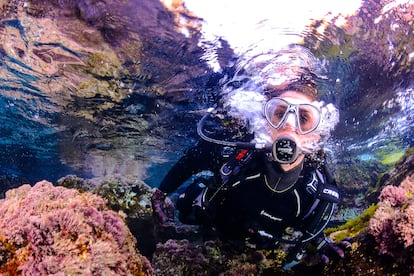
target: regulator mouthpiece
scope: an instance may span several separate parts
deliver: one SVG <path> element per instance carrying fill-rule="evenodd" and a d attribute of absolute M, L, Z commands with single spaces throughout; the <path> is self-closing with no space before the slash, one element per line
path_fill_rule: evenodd
<path fill-rule="evenodd" d="M 273 144 L 272 149 L 272 153 L 274 160 L 282 164 L 289 164 L 294 163 L 297 159 L 300 152 L 300 151 L 295 141 L 288 137 L 279 137 Z"/>

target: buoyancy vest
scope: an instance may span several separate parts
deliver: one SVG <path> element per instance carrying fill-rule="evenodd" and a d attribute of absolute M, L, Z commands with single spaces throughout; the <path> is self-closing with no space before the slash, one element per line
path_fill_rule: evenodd
<path fill-rule="evenodd" d="M 307 242 L 315 237 L 325 228 L 331 217 L 335 206 L 340 200 L 338 190 L 323 161 L 318 163 L 306 161 L 296 183 L 290 188 L 280 193 L 269 192 L 266 187 L 266 174 L 258 166 L 264 164 L 252 165 L 251 159 L 254 158 L 254 151 L 248 150 L 236 150 L 228 159 L 220 171 L 222 180 L 222 184 L 212 188 L 207 188 L 203 195 L 203 206 L 207 206 L 216 226 L 221 234 L 230 239 L 243 237 L 248 232 L 276 242 L 295 243 Z M 300 229 L 302 233 L 301 237 L 293 241 L 289 238 L 284 238 L 286 230 L 289 226 Z"/>

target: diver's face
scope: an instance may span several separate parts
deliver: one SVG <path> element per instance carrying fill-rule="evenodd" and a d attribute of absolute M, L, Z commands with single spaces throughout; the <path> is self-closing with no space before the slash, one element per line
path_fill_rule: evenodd
<path fill-rule="evenodd" d="M 289 137 L 297 143 L 301 148 L 307 148 L 307 144 L 316 144 L 320 138 L 319 134 L 315 131 L 319 123 L 320 117 L 320 112 L 318 108 L 312 105 L 312 99 L 305 94 L 293 91 L 286 91 L 277 98 L 272 99 L 266 104 L 265 113 L 267 119 L 269 132 L 272 139 L 274 141 L 281 137 Z"/>

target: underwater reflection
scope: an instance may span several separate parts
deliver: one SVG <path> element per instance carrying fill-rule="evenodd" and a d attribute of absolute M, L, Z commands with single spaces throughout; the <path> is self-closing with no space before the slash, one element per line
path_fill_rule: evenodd
<path fill-rule="evenodd" d="M 413 57 L 411 2 L 403 2 L 398 6 L 391 2 L 374 5 L 368 1 L 349 3 L 350 7 L 339 14 L 331 3 L 320 3 L 314 7 L 327 12 L 319 16 L 303 7 L 303 20 L 283 19 L 271 20 L 264 3 L 259 2 L 264 12 L 256 16 L 252 9 L 223 17 L 212 17 L 207 10 L 195 10 L 193 1 L 188 1 L 187 9 L 181 4 L 169 5 L 159 1 L 124 2 L 108 1 L 101 3 L 82 1 L 23 2 L 15 1 L 4 6 L 0 23 L 0 55 L 1 101 L 0 115 L 2 119 L 0 152 L 4 155 L 3 172 L 35 179 L 59 177 L 71 172 L 88 177 L 116 174 L 126 174 L 139 178 L 148 178 L 151 185 L 157 186 L 157 173 L 162 174 L 181 153 L 197 139 L 195 126 L 206 108 L 213 106 L 220 97 L 223 80 L 234 75 L 233 65 L 242 51 L 252 54 L 265 48 L 276 48 L 285 43 L 298 43 L 310 49 L 326 67 L 325 78 L 321 84 L 322 99 L 337 106 L 340 112 L 340 121 L 327 145 L 338 159 L 372 153 L 375 159 L 381 159 L 384 155 L 398 153 L 413 145 L 412 89 Z M 245 29 L 246 33 L 239 42 L 225 30 L 230 28 Z M 258 21 L 253 27 L 248 24 L 236 26 L 238 18 L 247 22 Z M 270 14 L 286 14 L 283 6 Z M 220 24 L 224 26 L 221 33 L 211 27 Z M 29 164 L 24 166 L 8 166 L 7 157 L 11 159 L 11 164 Z M 50 166 L 47 174 L 37 167 Z M 223 25 L 223 19 L 233 20 L 233 24 Z M 246 35 L 253 28 L 255 36 Z M 11 152 L 12 147 L 22 150 Z M 32 166 L 32 170 L 22 168 Z"/>

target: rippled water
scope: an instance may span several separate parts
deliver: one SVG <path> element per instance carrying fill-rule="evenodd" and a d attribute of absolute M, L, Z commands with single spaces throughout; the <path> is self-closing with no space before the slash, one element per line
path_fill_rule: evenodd
<path fill-rule="evenodd" d="M 338 106 L 341 111 L 341 123 L 337 128 L 329 147 L 338 154 L 351 155 L 361 155 L 365 152 L 375 155 L 376 151 L 400 152 L 414 144 L 413 131 L 413 85 L 412 80 L 414 65 L 414 47 L 412 27 L 413 19 L 412 13 L 413 5 L 412 1 L 382 1 L 375 3 L 368 1 L 351 1 L 347 2 L 331 1 L 308 2 L 294 1 L 282 5 L 259 0 L 253 9 L 250 4 L 229 1 L 226 5 L 232 8 L 232 16 L 217 16 L 213 3 L 206 5 L 198 5 L 197 1 L 187 1 L 190 7 L 201 15 L 206 17 L 204 36 L 205 40 L 213 40 L 215 34 L 228 40 L 236 53 L 250 52 L 252 54 L 281 46 L 287 43 L 303 43 L 312 49 L 325 64 L 327 77 L 322 89 L 323 99 Z M 221 45 L 205 43 L 211 48 L 219 49 Z M 245 32 L 236 32 L 242 28 Z M 218 68 L 212 64 L 213 69 Z"/>
<path fill-rule="evenodd" d="M 218 6 L 210 13 L 194 0 L 187 2 L 192 14 L 179 6 L 167 7 L 158 1 L 126 2 L 122 5 L 116 2 L 92 3 L 85 1 L 52 1 L 48 4 L 31 1 L 10 3 L 4 6 L 0 23 L 0 116 L 2 123 L 0 127 L 0 174 L 23 177 L 33 181 L 44 179 L 54 180 L 71 173 L 86 177 L 108 176 L 117 174 L 129 178 L 145 179 L 150 185 L 157 185 L 164 173 L 186 148 L 196 142 L 195 125 L 205 109 L 213 104 L 220 87 L 219 79 L 225 75 L 239 53 L 248 50 L 253 52 L 291 42 L 300 42 L 310 48 L 327 67 L 327 77 L 322 90 L 324 100 L 334 103 L 340 110 L 341 119 L 328 146 L 338 158 L 350 156 L 361 156 L 361 160 L 380 158 L 386 153 L 398 153 L 413 145 L 414 106 L 413 85 L 414 60 L 413 1 L 355 2 L 350 9 L 342 8 L 343 16 L 339 15 L 336 1 L 322 1 L 310 9 L 308 5 L 296 6 L 296 16 L 281 16 L 291 13 L 291 6 L 276 6 L 265 1 L 247 5 L 247 11 L 234 8 L 232 12 L 218 17 L 219 3 L 209 3 L 211 7 Z M 203 22 L 197 16 L 205 17 Z"/>

